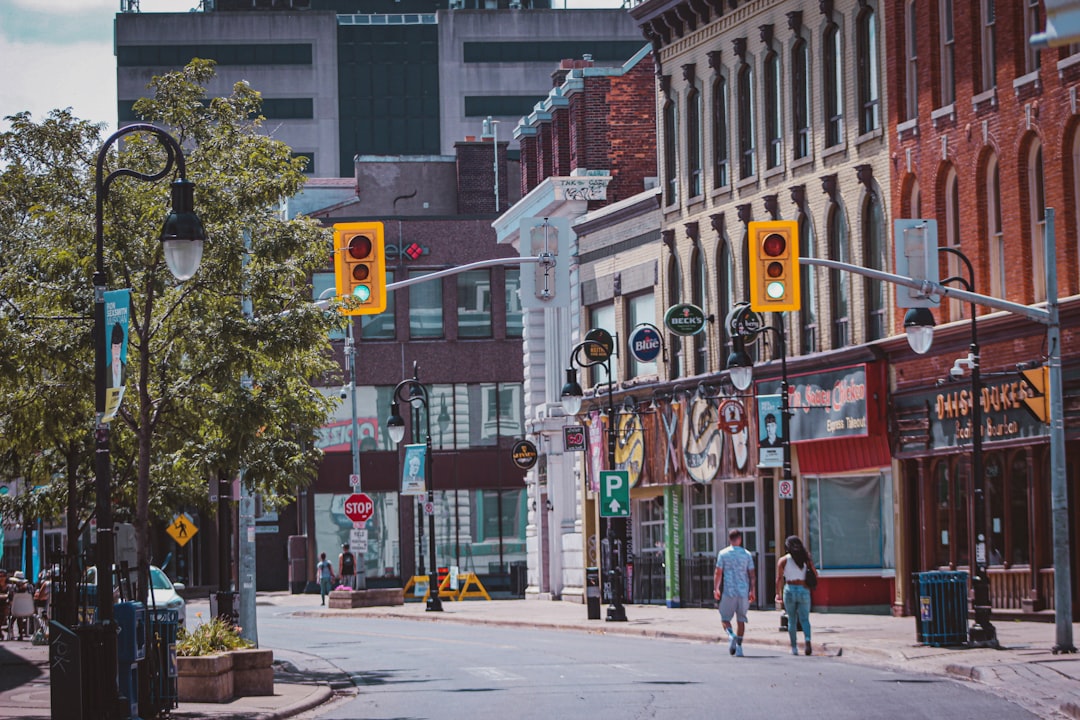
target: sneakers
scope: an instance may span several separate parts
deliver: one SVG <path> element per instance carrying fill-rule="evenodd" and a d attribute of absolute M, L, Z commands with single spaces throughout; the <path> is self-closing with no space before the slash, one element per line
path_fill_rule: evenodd
<path fill-rule="evenodd" d="M 810 642 L 806 640 L 805 645 L 805 655 L 808 656 L 812 655 L 812 646 Z"/>
<path fill-rule="evenodd" d="M 791 648 L 791 654 L 795 656 L 798 656 L 798 650 L 796 645 L 792 645 Z"/>
<path fill-rule="evenodd" d="M 743 649 L 742 645 L 737 645 L 735 651 L 735 656 L 738 657 L 742 657 L 744 656 Z"/>
<path fill-rule="evenodd" d="M 737 639 L 735 635 L 729 630 L 729 654 L 736 655 L 737 649 Z M 741 648 L 738 648 L 740 655 L 741 653 Z"/>

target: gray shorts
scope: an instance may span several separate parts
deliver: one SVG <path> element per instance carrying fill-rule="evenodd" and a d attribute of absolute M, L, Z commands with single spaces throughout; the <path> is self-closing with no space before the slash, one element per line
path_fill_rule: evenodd
<path fill-rule="evenodd" d="M 743 623 L 747 622 L 747 614 L 749 607 L 749 600 L 748 596 L 731 596 L 726 594 L 721 597 L 719 605 L 719 612 L 723 622 L 730 622 L 733 615 L 736 617 L 737 621 Z"/>

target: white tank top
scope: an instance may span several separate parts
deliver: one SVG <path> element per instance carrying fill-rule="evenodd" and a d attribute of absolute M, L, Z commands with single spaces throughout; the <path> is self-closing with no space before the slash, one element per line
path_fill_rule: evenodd
<path fill-rule="evenodd" d="M 785 556 L 786 560 L 784 570 L 784 575 L 785 581 L 805 581 L 806 575 L 806 567 L 800 568 L 797 563 L 793 560 L 789 554 Z"/>

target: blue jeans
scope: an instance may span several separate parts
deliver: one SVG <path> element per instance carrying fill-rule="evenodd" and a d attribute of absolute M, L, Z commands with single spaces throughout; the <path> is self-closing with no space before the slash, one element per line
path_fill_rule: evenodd
<path fill-rule="evenodd" d="M 811 641 L 811 628 L 809 620 L 809 614 L 811 606 L 811 598 L 809 590 L 804 586 L 785 583 L 783 593 L 784 608 L 788 616 L 788 629 L 791 645 L 795 647 L 797 640 L 797 629 L 801 623 L 804 634 L 804 638 L 807 642 Z"/>
<path fill-rule="evenodd" d="M 320 584 L 321 600 L 324 604 L 327 596 L 331 590 L 331 578 L 320 578 Z"/>

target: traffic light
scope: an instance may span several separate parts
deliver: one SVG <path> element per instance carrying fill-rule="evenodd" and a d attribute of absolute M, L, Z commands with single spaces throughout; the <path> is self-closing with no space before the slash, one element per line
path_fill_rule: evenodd
<path fill-rule="evenodd" d="M 346 315 L 369 315 L 383 313 L 387 304 L 384 241 L 384 227 L 382 222 L 358 222 L 354 223 L 339 223 L 334 225 L 335 271 L 337 295 L 346 303 L 340 311 Z"/>
<path fill-rule="evenodd" d="M 797 311 L 801 308 L 798 225 L 796 221 L 759 221 L 749 223 L 749 250 L 750 302 L 753 311 Z"/>
<path fill-rule="evenodd" d="M 1037 49 L 1051 47 L 1058 47 L 1071 44 L 1080 41 L 1080 0 L 1044 0 L 1046 15 L 1046 23 L 1044 32 L 1033 34 L 1029 39 L 1030 46 Z"/>

